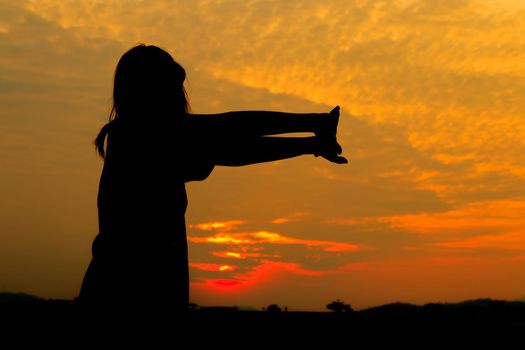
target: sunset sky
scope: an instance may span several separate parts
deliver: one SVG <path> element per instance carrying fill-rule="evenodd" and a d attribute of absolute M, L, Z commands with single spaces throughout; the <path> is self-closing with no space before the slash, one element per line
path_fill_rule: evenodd
<path fill-rule="evenodd" d="M 189 204 L 186 216 L 189 242 L 192 286 L 191 300 L 200 305 L 231 305 L 261 307 L 274 302 L 291 310 L 324 310 L 327 303 L 338 298 L 358 309 L 398 301 L 415 303 L 450 302 L 483 297 L 514 300 L 525 297 L 525 1 L 513 0 L 382 0 L 260 0 L 152 1 L 130 0 L 0 0 L 0 291 L 25 292 L 48 298 L 75 298 L 91 256 L 91 243 L 98 231 L 96 199 L 102 162 L 91 143 L 110 113 L 113 72 L 120 56 L 137 43 L 155 44 L 167 50 L 188 72 L 187 88 L 194 113 L 208 113 L 247 109 L 299 112 L 328 112 L 336 105 L 342 106 L 338 137 L 350 164 L 340 166 L 312 156 L 243 167 L 217 167 L 207 181 L 187 183 Z"/>

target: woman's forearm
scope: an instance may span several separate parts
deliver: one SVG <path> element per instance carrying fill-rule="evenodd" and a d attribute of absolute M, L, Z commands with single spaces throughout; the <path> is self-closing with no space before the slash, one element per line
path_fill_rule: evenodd
<path fill-rule="evenodd" d="M 198 129 L 205 129 L 224 134 L 233 133 L 258 136 L 271 135 L 286 133 L 303 132 L 310 132 L 314 133 L 324 127 L 329 121 L 326 114 L 316 113 L 311 113 L 307 114 L 263 111 L 239 111 L 214 114 L 192 114 L 188 115 L 188 120 L 191 125 Z"/>
<path fill-rule="evenodd" d="M 237 145 L 226 147 L 219 147 L 215 148 L 214 161 L 216 165 L 231 166 L 240 166 L 285 159 L 307 154 L 315 154 L 317 145 L 315 137 L 258 137 L 251 139 L 247 139 Z"/>

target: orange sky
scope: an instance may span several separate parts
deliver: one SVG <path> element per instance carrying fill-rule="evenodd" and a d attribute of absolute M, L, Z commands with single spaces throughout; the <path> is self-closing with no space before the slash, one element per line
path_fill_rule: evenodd
<path fill-rule="evenodd" d="M 90 258 L 90 247 L 97 230 L 96 198 L 102 162 L 97 157 L 91 142 L 110 111 L 113 71 L 120 56 L 138 41 L 165 47 L 188 71 L 190 102 L 195 113 L 245 109 L 264 109 L 297 112 L 328 112 L 335 104 L 342 107 L 339 137 L 350 163 L 341 167 L 312 156 L 239 168 L 217 167 L 206 181 L 187 184 L 189 203 L 187 215 L 192 281 L 192 301 L 205 305 L 264 306 L 275 302 L 292 310 L 320 310 L 337 297 L 359 308 L 397 301 L 420 303 L 485 297 L 515 299 L 525 297 L 525 64 L 525 5 L 520 1 L 470 0 L 437 2 L 432 0 L 180 1 L 0 0 L 0 290 L 27 292 L 45 297 L 74 298 Z"/>

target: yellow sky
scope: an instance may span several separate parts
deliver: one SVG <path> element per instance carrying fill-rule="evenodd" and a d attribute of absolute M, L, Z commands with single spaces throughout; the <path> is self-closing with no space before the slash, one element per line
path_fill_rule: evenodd
<path fill-rule="evenodd" d="M 525 297 L 525 158 L 525 6 L 520 1 L 470 0 L 439 1 L 423 0 L 374 1 L 358 0 L 288 1 L 242 1 L 36 0 L 18 1 L 0 0 L 0 231 L 0 290 L 31 292 L 45 297 L 74 298 L 90 258 L 90 244 L 97 232 L 96 194 L 102 162 L 97 158 L 91 142 L 110 111 L 113 70 L 120 56 L 138 41 L 166 48 L 188 71 L 190 102 L 195 113 L 245 109 L 265 109 L 298 112 L 327 112 L 336 104 L 342 107 L 339 137 L 351 164 L 340 167 L 311 156 L 241 168 L 217 167 L 205 182 L 188 184 L 189 204 L 187 216 L 192 278 L 192 300 L 200 304 L 266 305 L 275 302 L 293 309 L 320 309 L 338 297 L 358 308 L 396 301 L 419 303 L 485 297 L 512 299 Z"/>

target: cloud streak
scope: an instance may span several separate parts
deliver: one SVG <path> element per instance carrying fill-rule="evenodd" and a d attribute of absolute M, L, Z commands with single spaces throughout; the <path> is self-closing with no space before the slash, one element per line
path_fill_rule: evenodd
<path fill-rule="evenodd" d="M 524 217 L 525 213 L 525 201 L 515 200 L 503 200 L 499 201 L 493 201 L 470 203 L 467 206 L 445 212 L 431 213 L 413 214 L 378 218 L 377 221 L 386 223 L 395 229 L 400 229 L 421 234 L 435 234 L 440 235 L 477 232 L 484 232 L 514 230 L 524 227 L 525 221 Z"/>
<path fill-rule="evenodd" d="M 203 243 L 225 245 L 262 245 L 266 244 L 279 245 L 295 245 L 304 246 L 310 248 L 317 248 L 326 252 L 356 252 L 365 248 L 358 244 L 318 240 L 311 240 L 288 237 L 278 233 L 265 231 L 259 231 L 257 232 L 223 233 L 218 233 L 211 236 L 201 237 L 189 236 L 188 240 L 193 243 Z"/>
<path fill-rule="evenodd" d="M 229 231 L 247 222 L 243 220 L 229 220 L 227 221 L 205 222 L 206 223 L 193 224 L 195 225 L 189 224 L 187 227 L 205 231 L 216 230 L 220 229 L 222 231 Z"/>

